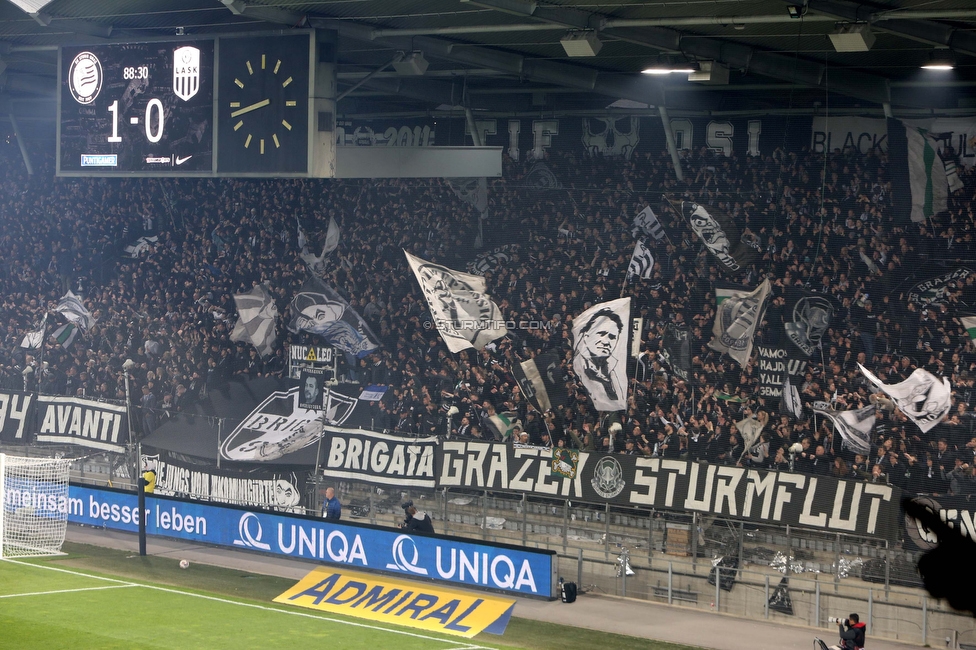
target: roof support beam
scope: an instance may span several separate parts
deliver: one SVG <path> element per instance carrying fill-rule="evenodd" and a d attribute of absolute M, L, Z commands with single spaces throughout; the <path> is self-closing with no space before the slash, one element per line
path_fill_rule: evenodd
<path fill-rule="evenodd" d="M 976 33 L 960 29 L 932 20 L 906 19 L 902 17 L 911 14 L 897 11 L 885 11 L 880 8 L 848 2 L 844 0 L 809 0 L 809 10 L 853 22 L 870 22 L 889 32 L 936 45 L 945 46 L 959 53 L 976 56 Z"/>
<path fill-rule="evenodd" d="M 681 52 L 696 58 L 714 60 L 730 66 L 772 78 L 821 86 L 825 77 L 825 66 L 812 61 L 766 52 L 731 42 L 707 38 L 696 38 L 683 41 L 681 32 L 663 27 L 646 27 L 642 28 L 618 28 L 604 29 L 602 33 L 636 44 L 671 52 Z M 842 75 L 832 74 L 829 85 L 836 92 L 879 104 L 890 101 L 887 78 L 862 73 L 848 72 Z M 560 21 L 563 9 L 544 18 L 540 17 L 537 9 L 525 14 L 542 22 L 556 22 L 573 29 L 581 22 L 577 15 L 570 20 Z M 501 2 L 511 11 L 511 4 L 532 5 L 524 0 L 469 0 L 474 4 L 503 11 Z M 592 15 L 587 24 L 594 25 L 606 24 L 602 18 Z"/>

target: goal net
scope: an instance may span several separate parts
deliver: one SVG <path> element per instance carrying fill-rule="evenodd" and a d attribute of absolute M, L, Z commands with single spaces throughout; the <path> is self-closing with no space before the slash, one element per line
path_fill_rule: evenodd
<path fill-rule="evenodd" d="M 60 554 L 66 535 L 68 508 L 68 481 L 71 459 L 27 458 L 0 454 L 0 533 L 3 542 L 0 546 L 0 558 L 39 556 Z"/>

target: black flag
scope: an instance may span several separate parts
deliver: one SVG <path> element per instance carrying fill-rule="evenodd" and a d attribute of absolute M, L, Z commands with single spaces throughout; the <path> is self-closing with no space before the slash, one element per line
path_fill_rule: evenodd
<path fill-rule="evenodd" d="M 660 351 L 662 359 L 670 366 L 674 375 L 688 382 L 691 369 L 690 336 L 687 326 L 669 323 L 662 340 Z"/>
<path fill-rule="evenodd" d="M 798 289 L 791 289 L 787 294 L 786 308 L 784 314 L 784 327 L 787 338 L 807 357 L 811 356 L 820 345 L 821 339 L 826 332 L 837 309 L 835 301 L 829 296 Z"/>
<path fill-rule="evenodd" d="M 569 377 L 561 362 L 560 357 L 554 352 L 548 352 L 539 356 L 534 359 L 553 409 L 560 409 L 565 406 L 568 401 L 568 393 L 566 387 Z"/>
<path fill-rule="evenodd" d="M 770 596 L 768 601 L 769 609 L 788 615 L 794 615 L 792 600 L 789 591 L 789 581 L 785 575 Z"/>
<path fill-rule="evenodd" d="M 546 386 L 541 373 L 534 359 L 529 359 L 518 364 L 513 364 L 511 370 L 523 394 L 537 411 L 544 412 L 551 408 L 551 403 Z"/>

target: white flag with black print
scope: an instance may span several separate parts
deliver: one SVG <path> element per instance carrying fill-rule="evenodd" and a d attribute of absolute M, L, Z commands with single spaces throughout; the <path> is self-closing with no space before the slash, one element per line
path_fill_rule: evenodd
<path fill-rule="evenodd" d="M 821 405 L 815 405 L 812 410 L 829 418 L 840 435 L 848 448 L 859 454 L 869 455 L 871 450 L 871 433 L 876 421 L 876 406 L 872 405 L 859 409 L 847 411 L 840 411 L 830 408 L 826 408 Z"/>
<path fill-rule="evenodd" d="M 278 312 L 275 302 L 268 289 L 267 285 L 262 284 L 254 287 L 250 292 L 233 296 L 238 312 L 239 318 L 230 336 L 231 340 L 237 342 L 249 342 L 256 348 L 262 358 L 272 354 L 276 339 L 276 323 Z"/>
<path fill-rule="evenodd" d="M 627 409 L 627 386 L 626 367 L 628 347 L 626 340 L 629 330 L 631 299 L 629 297 L 596 304 L 572 320 L 573 347 L 573 368 L 577 377 L 586 389 L 598 411 L 618 411 Z"/>
<path fill-rule="evenodd" d="M 951 407 L 951 386 L 949 380 L 945 378 L 940 379 L 923 369 L 917 369 L 905 380 L 897 384 L 887 385 L 862 365 L 858 364 L 861 371 L 868 380 L 889 396 L 898 408 L 924 432 L 928 432 L 939 423 Z"/>
<path fill-rule="evenodd" d="M 27 332 L 21 343 L 21 348 L 32 349 L 37 349 L 41 347 L 43 342 L 44 334 L 46 330 L 47 313 L 45 313 L 42 319 L 41 323 L 37 329 Z"/>
<path fill-rule="evenodd" d="M 63 315 L 69 322 L 74 324 L 85 333 L 94 324 L 95 320 L 91 313 L 86 309 L 80 297 L 76 295 L 69 289 L 66 294 L 60 299 L 55 310 Z"/>
<path fill-rule="evenodd" d="M 628 269 L 628 277 L 636 276 L 645 279 L 650 279 L 652 275 L 654 263 L 654 259 L 652 253 L 645 245 L 642 240 L 636 240 L 634 249 Z"/>
<path fill-rule="evenodd" d="M 434 324 L 450 351 L 456 353 L 468 348 L 482 349 L 492 341 L 506 335 L 508 331 L 499 308 L 486 293 L 486 283 L 483 277 L 457 271 L 424 260 L 403 251 L 427 301 Z"/>
<path fill-rule="evenodd" d="M 636 239 L 642 234 L 651 236 L 656 240 L 664 239 L 665 233 L 663 228 L 651 207 L 647 206 L 635 216 L 633 224 L 633 234 Z"/>
<path fill-rule="evenodd" d="M 750 291 L 734 288 L 716 287 L 716 296 L 717 308 L 713 330 L 714 338 L 707 346 L 721 353 L 726 353 L 743 367 L 747 365 L 753 349 L 753 341 L 756 327 L 762 319 L 766 299 L 770 291 L 770 284 L 767 278 L 757 289 Z"/>

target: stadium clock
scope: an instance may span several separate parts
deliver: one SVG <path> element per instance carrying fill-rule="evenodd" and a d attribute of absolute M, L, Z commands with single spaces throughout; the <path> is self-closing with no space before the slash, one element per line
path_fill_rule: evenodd
<path fill-rule="evenodd" d="M 213 100 L 214 40 L 185 40 L 164 42 L 110 44 L 63 47 L 60 54 L 58 103 L 59 109 L 57 171 L 59 175 L 211 175 L 213 171 Z"/>
<path fill-rule="evenodd" d="M 302 175 L 309 170 L 309 122 L 310 54 L 311 42 L 308 32 L 300 34 L 235 40 L 228 39 L 220 41 L 217 110 L 219 151 L 217 165 L 217 174 Z"/>

